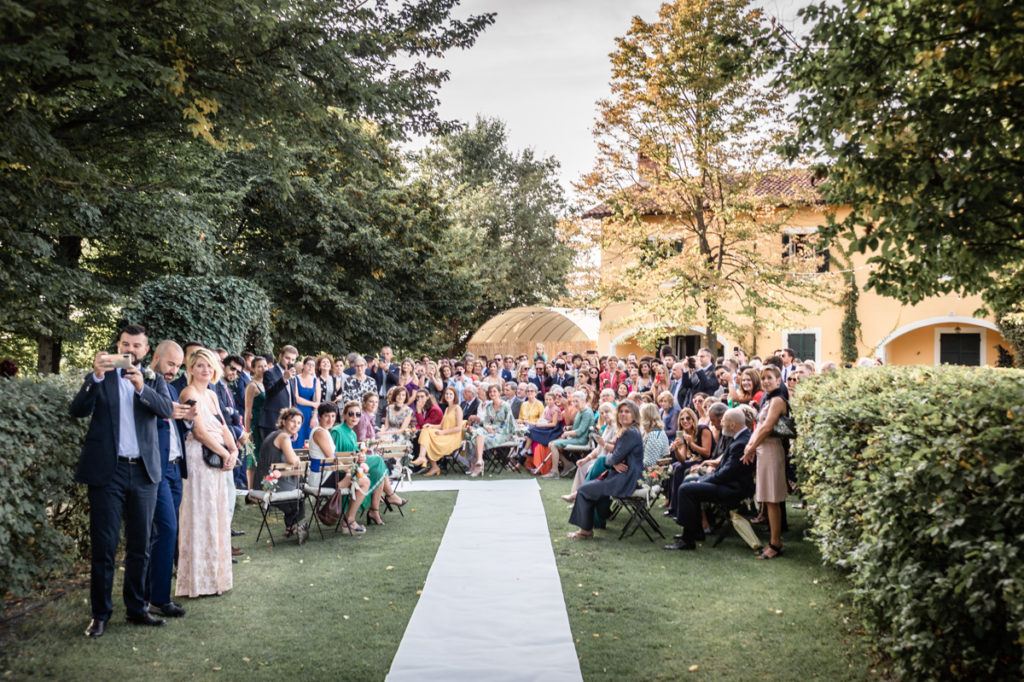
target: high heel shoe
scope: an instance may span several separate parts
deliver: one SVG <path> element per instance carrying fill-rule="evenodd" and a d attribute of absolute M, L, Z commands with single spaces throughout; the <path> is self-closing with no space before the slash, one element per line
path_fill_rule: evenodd
<path fill-rule="evenodd" d="M 422 475 L 425 477 L 436 476 L 439 476 L 441 472 L 439 468 L 431 471 L 428 471 Z"/>
<path fill-rule="evenodd" d="M 379 507 L 376 508 L 372 507 L 367 511 L 367 520 L 369 525 L 376 525 L 381 526 L 385 525 L 380 516 Z M 377 515 L 375 517 L 371 515 Z"/>
<path fill-rule="evenodd" d="M 470 477 L 478 477 L 483 475 L 484 471 L 484 464 L 481 462 L 479 462 L 474 465 L 472 472 L 470 473 Z"/>
<path fill-rule="evenodd" d="M 342 535 L 360 535 L 366 532 L 366 528 L 354 521 L 350 522 L 344 519 L 342 519 L 340 523 L 340 527 Z"/>
<path fill-rule="evenodd" d="M 400 501 L 396 502 L 390 499 L 386 499 L 387 503 L 393 507 L 402 507 L 408 504 L 408 499 L 399 497 L 398 495 L 393 495 Z"/>

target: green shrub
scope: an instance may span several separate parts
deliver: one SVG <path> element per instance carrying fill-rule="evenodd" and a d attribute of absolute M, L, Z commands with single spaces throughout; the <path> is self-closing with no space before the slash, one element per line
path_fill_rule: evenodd
<path fill-rule="evenodd" d="M 794 449 L 808 503 L 812 534 L 825 561 L 848 570 L 858 607 L 882 648 L 895 660 L 900 677 L 918 679 L 988 677 L 1020 679 L 1024 626 L 1024 371 L 950 367 L 898 367 L 843 371 L 801 384 L 792 404 L 801 435 Z"/>
<path fill-rule="evenodd" d="M 18 595 L 26 594 L 48 576 L 67 569 L 69 561 L 88 553 L 88 509 L 85 486 L 74 484 L 73 476 L 89 420 L 71 419 L 67 410 L 85 374 L 84 370 L 73 374 L 36 376 L 0 380 L 0 596 L 10 591 Z"/>
<path fill-rule="evenodd" d="M 172 339 L 183 345 L 187 341 L 198 341 L 211 348 L 224 347 L 235 353 L 247 349 L 256 352 L 273 352 L 270 336 L 270 302 L 266 294 L 257 286 L 241 278 L 208 276 L 192 277 L 168 275 L 143 283 L 136 292 L 136 302 L 122 310 L 121 323 L 140 323 L 146 326 L 152 346 L 164 339 Z"/>
<path fill-rule="evenodd" d="M 1011 345 L 1017 367 L 1024 367 L 1024 312 L 1006 312 L 998 315 L 998 323 L 1003 336 Z"/>

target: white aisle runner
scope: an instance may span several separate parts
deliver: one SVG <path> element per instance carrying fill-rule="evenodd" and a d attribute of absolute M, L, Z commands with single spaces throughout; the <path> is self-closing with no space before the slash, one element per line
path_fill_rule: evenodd
<path fill-rule="evenodd" d="M 541 680 L 582 680 L 538 485 L 535 480 L 486 480 L 418 481 L 401 491 L 459 490 L 457 501 L 424 587 L 387 677 L 388 682 L 441 680 L 508 681 Z"/>

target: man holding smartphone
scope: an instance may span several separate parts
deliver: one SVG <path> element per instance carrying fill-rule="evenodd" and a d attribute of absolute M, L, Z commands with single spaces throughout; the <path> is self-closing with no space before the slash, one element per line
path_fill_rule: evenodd
<path fill-rule="evenodd" d="M 288 387 L 295 374 L 295 365 L 298 355 L 297 349 L 290 345 L 286 345 L 281 348 L 278 358 L 278 362 L 264 373 L 264 384 L 266 395 L 264 407 L 261 413 L 258 425 L 261 445 L 268 435 L 275 430 L 281 410 L 291 406 L 291 392 Z"/>
<path fill-rule="evenodd" d="M 166 622 L 150 615 L 145 604 L 150 537 L 159 484 L 163 476 L 158 445 L 157 420 L 172 417 L 174 410 L 163 376 L 153 373 L 147 381 L 138 362 L 149 352 L 146 329 L 138 325 L 129 325 L 122 330 L 117 345 L 118 357 L 101 352 L 94 359 L 93 372 L 87 376 L 69 408 L 70 414 L 78 418 L 92 416 L 74 479 L 88 486 L 90 509 L 90 536 L 92 547 L 90 596 L 92 619 L 85 632 L 87 637 L 100 638 L 113 611 L 112 594 L 116 551 L 123 519 L 125 527 L 126 554 L 123 593 L 127 621 L 135 625 L 160 626 Z"/>

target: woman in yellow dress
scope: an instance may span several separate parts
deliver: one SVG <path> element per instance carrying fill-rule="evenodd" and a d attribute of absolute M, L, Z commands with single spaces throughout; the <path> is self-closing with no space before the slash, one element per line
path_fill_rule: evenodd
<path fill-rule="evenodd" d="M 419 435 L 420 451 L 420 458 L 411 464 L 424 467 L 430 460 L 430 470 L 426 472 L 424 476 L 437 476 L 441 472 L 437 462 L 442 458 L 451 454 L 461 446 L 463 439 L 463 417 L 455 389 L 449 386 L 444 389 L 443 400 L 448 405 L 440 425 L 426 424 Z"/>

